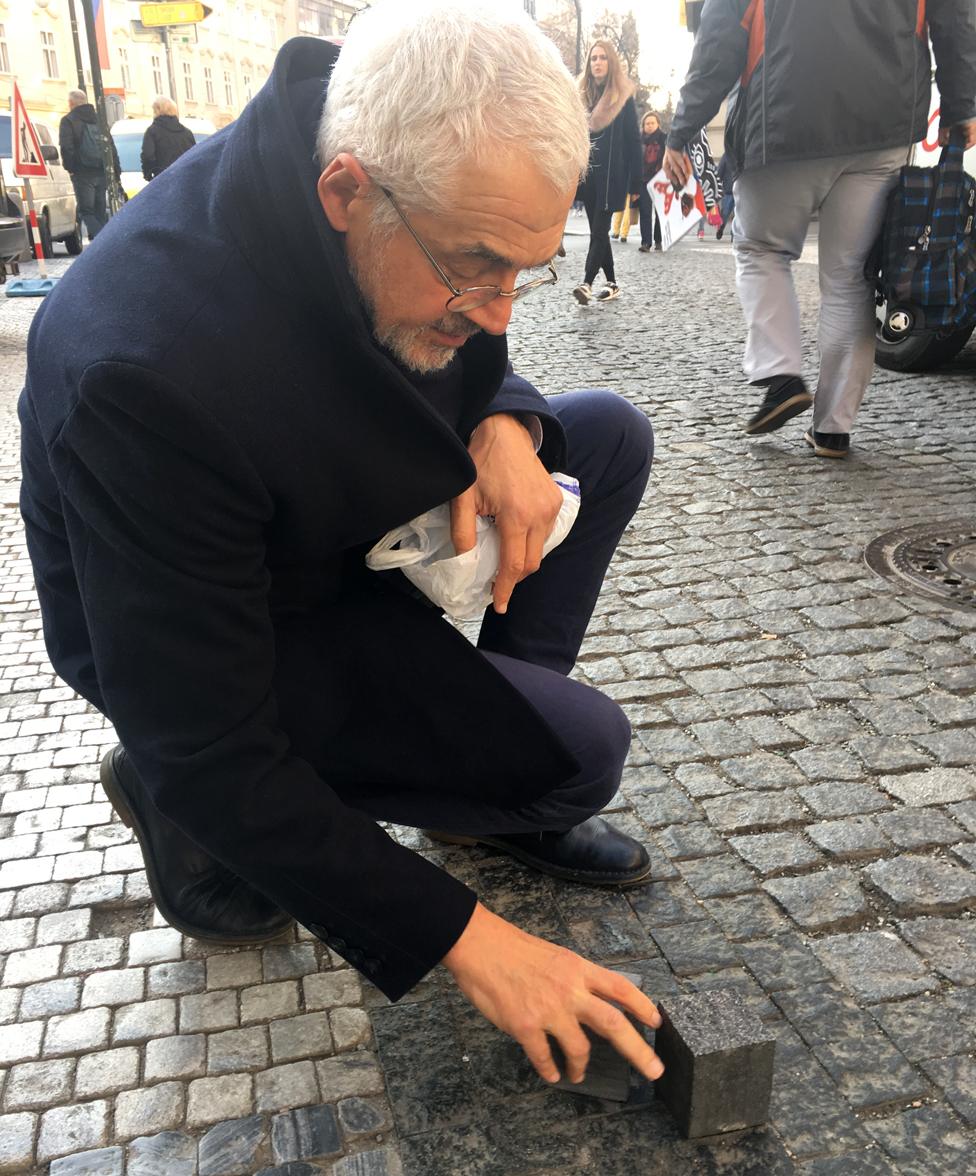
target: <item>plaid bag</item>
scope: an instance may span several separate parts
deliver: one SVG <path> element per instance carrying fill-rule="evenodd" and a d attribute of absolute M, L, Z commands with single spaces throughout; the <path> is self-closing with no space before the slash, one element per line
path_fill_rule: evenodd
<path fill-rule="evenodd" d="M 976 182 L 964 171 L 962 144 L 954 141 L 944 148 L 936 168 L 909 166 L 902 168 L 898 183 L 890 197 L 880 242 L 880 276 L 876 264 L 868 277 L 877 281 L 879 291 L 891 310 L 894 305 L 912 308 L 919 326 L 929 330 L 959 329 L 976 321 L 976 233 L 973 226 L 976 209 Z"/>

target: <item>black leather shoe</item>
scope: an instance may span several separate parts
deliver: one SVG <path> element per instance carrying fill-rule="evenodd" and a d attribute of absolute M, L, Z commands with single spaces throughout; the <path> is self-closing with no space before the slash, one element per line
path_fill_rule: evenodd
<path fill-rule="evenodd" d="M 193 938 L 224 944 L 254 944 L 277 938 L 292 925 L 293 919 L 263 895 L 210 856 L 154 808 L 148 799 L 124 748 L 117 746 L 103 757 L 99 774 L 102 786 L 121 821 L 134 830 L 141 847 L 153 901 L 168 924 Z"/>
<path fill-rule="evenodd" d="M 790 419 L 810 406 L 814 399 L 799 376 L 784 376 L 771 379 L 763 401 L 758 410 L 744 427 L 744 432 L 751 435 L 768 433 L 779 428 Z"/>
<path fill-rule="evenodd" d="M 804 441 L 813 449 L 815 456 L 843 459 L 848 456 L 850 448 L 850 435 L 845 433 L 825 433 L 809 429 L 804 435 Z"/>
<path fill-rule="evenodd" d="M 463 845 L 483 844 L 505 852 L 541 872 L 570 881 L 599 886 L 623 886 L 636 884 L 647 878 L 651 871 L 650 858 L 645 848 L 639 842 L 615 829 L 600 817 L 594 816 L 565 833 L 544 832 L 471 837 L 447 833 L 428 831 L 429 837 L 445 843 Z"/>

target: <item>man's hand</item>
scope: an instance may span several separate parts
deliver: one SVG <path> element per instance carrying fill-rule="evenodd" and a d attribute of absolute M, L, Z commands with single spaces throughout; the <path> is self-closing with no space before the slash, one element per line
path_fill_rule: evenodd
<path fill-rule="evenodd" d="M 532 440 L 526 428 L 513 416 L 498 413 L 487 418 L 474 430 L 468 448 L 477 469 L 477 481 L 451 503 L 451 531 L 455 551 L 460 554 L 474 547 L 476 539 L 476 520 L 478 516 L 494 516 L 501 544 L 499 572 L 493 587 L 493 600 L 496 613 L 505 614 L 515 585 L 540 567 L 543 546 L 552 529 L 562 504 L 561 493 L 534 452 Z"/>
<path fill-rule="evenodd" d="M 655 1004 L 622 976 L 589 962 L 570 951 L 526 933 L 488 911 L 479 903 L 462 935 L 443 961 L 467 999 L 491 1022 L 515 1039 L 543 1080 L 554 1083 L 560 1079 L 546 1034 L 558 1040 L 566 1059 L 569 1081 L 583 1081 L 591 1049 L 582 1024 L 604 1037 L 647 1078 L 653 1081 L 663 1073 L 663 1065 L 624 1014 L 607 1002 L 612 999 L 649 1026 L 657 1028 L 662 1022 Z"/>
<path fill-rule="evenodd" d="M 692 168 L 690 159 L 684 150 L 680 151 L 667 147 L 664 155 L 663 168 L 667 177 L 672 184 L 676 191 L 680 191 L 687 183 L 692 173 Z"/>
<path fill-rule="evenodd" d="M 976 118 L 965 122 L 958 123 L 954 126 L 940 128 L 938 141 L 940 146 L 947 145 L 952 132 L 959 132 L 962 138 L 964 150 L 972 147 L 976 142 Z"/>

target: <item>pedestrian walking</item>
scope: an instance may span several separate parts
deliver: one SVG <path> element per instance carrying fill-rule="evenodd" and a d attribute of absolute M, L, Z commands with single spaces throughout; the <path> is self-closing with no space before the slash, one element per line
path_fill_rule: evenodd
<path fill-rule="evenodd" d="M 202 150 L 174 201 L 167 183 L 150 184 L 106 233 L 125 248 L 84 255 L 57 284 L 32 332 L 22 399 L 23 511 L 50 655 L 59 674 L 112 721 L 122 743 L 102 761 L 102 786 L 139 839 L 153 896 L 162 916 L 191 936 L 216 942 L 263 942 L 300 923 L 396 1001 L 441 961 L 475 1007 L 518 1040 L 543 1079 L 558 1078 L 546 1033 L 559 1040 L 571 1079 L 581 1080 L 589 1053 L 583 1025 L 593 1026 L 651 1080 L 663 1067 L 615 1002 L 651 1027 L 661 1023 L 653 1003 L 626 980 L 491 913 L 468 886 L 388 835 L 385 822 L 412 825 L 467 846 L 482 842 L 542 872 L 583 885 L 633 885 L 652 871 L 646 847 L 597 816 L 617 790 L 632 736 L 623 710 L 607 696 L 569 676 L 615 547 L 644 494 L 653 443 L 646 415 L 607 390 L 544 397 L 510 368 L 505 332 L 516 301 L 544 295 L 558 276 L 551 265 L 590 146 L 577 87 L 552 45 L 524 14 L 470 0 L 378 1 L 355 19 L 341 49 L 319 38 L 294 38 L 280 50 L 271 77 L 234 123 Z M 476 648 L 400 575 L 369 572 L 364 555 L 391 528 L 448 503 L 455 551 L 473 550 L 479 517 L 493 516 L 502 554 Z M 541 551 L 564 500 L 550 473 L 559 470 L 583 486 L 579 516 L 564 542 L 542 561 Z"/>
<path fill-rule="evenodd" d="M 666 134 L 661 130 L 658 114 L 648 111 L 641 121 L 642 179 L 639 191 L 639 209 L 641 240 L 640 252 L 649 252 L 652 247 L 659 252 L 662 248 L 662 237 L 660 221 L 653 207 L 653 202 L 647 186 L 649 182 L 661 169 L 666 145 Z"/>
<path fill-rule="evenodd" d="M 192 132 L 179 121 L 177 105 L 172 99 L 160 96 L 155 99 L 152 105 L 154 118 L 144 135 L 141 153 L 142 176 L 149 182 L 194 146 L 196 141 Z"/>
<path fill-rule="evenodd" d="M 864 262 L 881 226 L 888 196 L 912 143 L 925 137 L 931 88 L 930 37 L 936 60 L 941 101 L 941 142 L 954 127 L 967 147 L 976 141 L 976 37 L 971 0 L 888 0 L 881 11 L 874 0 L 711 0 L 705 7 L 691 62 L 668 139 L 664 168 L 675 185 L 685 183 L 690 167 L 685 147 L 715 113 L 738 79 L 741 84 L 725 139 L 736 168 L 734 234 L 737 285 L 747 327 L 744 370 L 752 385 L 765 389 L 762 403 L 745 425 L 746 434 L 770 433 L 814 403 L 813 425 L 804 438 L 818 456 L 844 458 L 850 450 L 850 431 L 873 370 L 875 325 L 874 287 L 864 276 Z M 819 215 L 820 365 L 814 398 L 802 378 L 800 314 L 791 274 L 814 214 Z"/>
<path fill-rule="evenodd" d="M 76 196 L 79 216 L 87 231 L 91 242 L 107 223 L 107 196 L 108 178 L 105 165 L 106 146 L 110 151 L 115 180 L 121 178 L 121 167 L 114 141 L 102 132 L 95 109 L 89 102 L 84 90 L 76 89 L 69 92 L 68 98 L 69 112 L 61 120 L 59 128 L 59 146 L 62 163 L 70 175 Z"/>
<path fill-rule="evenodd" d="M 621 209 L 614 213 L 611 224 L 611 239 L 616 239 L 625 245 L 632 224 L 637 217 L 637 198 L 632 196 L 628 195 L 625 206 Z"/>
<path fill-rule="evenodd" d="M 637 193 L 641 171 L 639 137 L 634 99 L 635 84 L 625 74 L 616 50 L 608 41 L 597 40 L 590 49 L 585 69 L 579 80 L 580 90 L 588 113 L 591 147 L 589 167 L 580 191 L 591 230 L 583 281 L 572 291 L 578 302 L 584 306 L 592 300 L 607 302 L 619 296 L 609 235 L 613 213 Z M 606 285 L 594 295 L 592 285 L 601 269 L 606 279 Z"/>

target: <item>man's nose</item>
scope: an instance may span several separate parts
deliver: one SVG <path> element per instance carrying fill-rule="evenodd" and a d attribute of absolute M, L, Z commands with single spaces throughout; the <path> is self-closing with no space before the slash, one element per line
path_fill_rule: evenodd
<path fill-rule="evenodd" d="M 498 296 L 485 305 L 469 311 L 464 312 L 465 317 L 489 334 L 498 335 L 505 333 L 512 314 L 513 299 Z"/>

